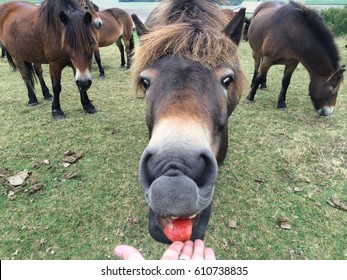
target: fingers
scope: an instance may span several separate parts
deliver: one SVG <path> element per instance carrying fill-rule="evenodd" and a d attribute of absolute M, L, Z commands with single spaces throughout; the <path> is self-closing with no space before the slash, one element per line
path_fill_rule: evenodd
<path fill-rule="evenodd" d="M 203 260 L 204 258 L 204 251 L 205 249 L 203 241 L 198 239 L 199 240 L 195 240 L 194 245 L 194 250 L 193 254 L 191 258 L 193 260 Z"/>
<path fill-rule="evenodd" d="M 205 260 L 216 260 L 216 257 L 214 252 L 213 249 L 209 248 L 206 248 L 205 251 Z"/>
<path fill-rule="evenodd" d="M 179 241 L 175 241 L 177 242 L 174 242 L 167 248 L 162 257 L 161 260 L 178 260 L 182 250 L 184 246 L 184 243 Z"/>
<path fill-rule="evenodd" d="M 193 250 L 194 243 L 191 241 L 189 240 L 185 242 L 184 245 L 182 252 L 179 257 L 180 260 L 190 260 L 193 254 L 193 252 L 194 248 Z"/>
<path fill-rule="evenodd" d="M 115 248 L 115 252 L 114 250 L 116 256 L 125 260 L 144 260 L 144 259 L 140 252 L 135 249 L 134 247 L 126 245 L 120 245 Z"/>

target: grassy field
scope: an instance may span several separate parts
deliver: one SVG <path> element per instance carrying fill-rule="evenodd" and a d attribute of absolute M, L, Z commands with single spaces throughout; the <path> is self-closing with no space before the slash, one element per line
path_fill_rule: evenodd
<path fill-rule="evenodd" d="M 159 258 L 166 246 L 155 242 L 147 233 L 147 208 L 138 179 L 138 161 L 148 140 L 147 129 L 145 123 L 145 101 L 136 98 L 131 87 L 131 71 L 120 69 L 118 51 L 115 46 L 101 49 L 107 77 L 99 82 L 96 64 L 93 65 L 94 82 L 88 94 L 100 111 L 96 114 L 88 115 L 82 109 L 71 69 L 66 68 L 63 74 L 61 104 L 66 116 L 64 121 L 54 121 L 51 116 L 51 105 L 38 94 L 40 104 L 32 109 L 26 106 L 27 100 L 25 87 L 18 73 L 12 72 L 4 59 L 0 59 L 0 214 L 0 259 L 113 259 L 113 248 L 120 243 L 137 246 L 149 260 Z M 253 105 L 245 103 L 246 89 L 239 105 L 229 120 L 229 150 L 225 163 L 220 166 L 219 175 L 216 185 L 212 216 L 207 230 L 206 243 L 214 248 L 219 259 L 347 259 L 347 217 L 344 211 L 332 207 L 326 202 L 333 197 L 347 203 L 347 92 L 346 88 L 339 94 L 335 113 L 330 117 L 317 117 L 307 93 L 309 79 L 306 71 L 302 66 L 294 73 L 287 97 L 288 110 L 284 114 L 276 109 L 277 96 L 279 92 L 283 68 L 278 66 L 271 69 L 268 78 L 269 90 L 259 92 Z M 253 63 L 248 43 L 241 43 L 242 64 L 247 77 L 251 79 Z M 24 186 L 10 187 L 6 178 L 26 169 L 31 173 Z M 69 167 L 63 167 L 64 153 L 68 150 L 83 153 L 83 157 Z M 343 47 L 346 41 L 341 38 L 338 42 L 343 63 L 347 64 L 347 50 Z M 286 229 L 278 225 L 284 220 Z M 49 70 L 45 67 L 46 76 Z"/>

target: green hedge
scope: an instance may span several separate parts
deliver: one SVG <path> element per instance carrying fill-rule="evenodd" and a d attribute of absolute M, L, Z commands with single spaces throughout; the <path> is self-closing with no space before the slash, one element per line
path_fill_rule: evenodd
<path fill-rule="evenodd" d="M 347 6 L 343 7 L 345 8 L 331 8 L 322 10 L 320 13 L 328 27 L 331 29 L 336 36 L 339 36 L 347 34 Z"/>

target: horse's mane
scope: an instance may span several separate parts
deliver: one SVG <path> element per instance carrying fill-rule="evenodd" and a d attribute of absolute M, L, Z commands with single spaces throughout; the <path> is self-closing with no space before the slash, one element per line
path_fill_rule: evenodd
<path fill-rule="evenodd" d="M 70 14 L 70 19 L 66 27 L 63 32 L 62 43 L 62 48 L 67 50 L 70 48 L 76 50 L 83 50 L 89 53 L 93 53 L 93 44 L 97 42 L 96 38 L 93 32 L 91 31 L 92 27 L 89 27 L 85 24 L 81 24 L 81 19 L 79 19 L 85 15 L 79 11 L 75 11 Z"/>
<path fill-rule="evenodd" d="M 62 24 L 59 17 L 59 13 L 63 12 L 69 16 L 70 20 L 69 20 L 67 28 L 64 29 L 62 40 L 62 46 L 65 50 L 69 48 L 74 49 L 84 50 L 88 52 L 91 52 L 92 43 L 96 42 L 95 36 L 91 29 L 92 27 L 89 28 L 86 24 L 81 24 L 81 18 L 85 15 L 85 10 L 81 6 L 78 0 L 45 0 L 41 5 L 41 9 L 40 16 L 44 18 L 46 26 L 49 26 L 53 27 L 53 31 L 57 34 L 62 31 Z"/>
<path fill-rule="evenodd" d="M 79 2 L 76 0 L 46 0 L 41 4 L 40 9 L 41 9 L 40 16 L 44 18 L 46 25 L 53 26 L 55 30 L 60 28 L 61 24 L 59 17 L 59 13 L 62 11 L 67 14 L 69 15 L 73 10 L 78 10 L 83 11 L 81 6 Z"/>
<path fill-rule="evenodd" d="M 325 50 L 327 55 L 330 59 L 335 69 L 339 68 L 339 61 L 340 59 L 338 49 L 335 43 L 334 37 L 332 33 L 326 26 L 323 19 L 316 11 L 294 1 L 290 1 L 290 4 L 294 6 L 296 9 L 301 11 L 304 19 L 307 24 L 312 32 L 321 43 Z"/>
<path fill-rule="evenodd" d="M 235 82 L 237 89 L 241 93 L 242 83 L 244 77 L 238 63 L 233 64 L 233 61 L 238 62 L 237 51 L 237 46 L 222 32 L 228 23 L 228 20 L 215 1 L 209 0 L 193 0 L 189 1 L 175 0 L 164 0 L 157 10 L 155 11 L 153 27 L 148 34 L 144 35 L 140 38 L 140 44 L 135 53 L 134 73 L 136 90 L 139 91 L 141 87 L 137 78 L 144 69 L 157 60 L 165 56 L 172 55 L 198 62 L 208 68 L 213 68 L 219 65 L 231 66 L 235 73 Z"/>

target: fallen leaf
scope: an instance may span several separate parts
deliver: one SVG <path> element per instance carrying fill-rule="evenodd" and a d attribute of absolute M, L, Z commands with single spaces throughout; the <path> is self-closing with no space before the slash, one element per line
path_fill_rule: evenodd
<path fill-rule="evenodd" d="M 288 220 L 288 218 L 284 217 L 279 217 L 277 218 L 277 222 L 278 226 L 282 229 L 285 229 L 290 230 L 291 228 L 291 226 Z"/>
<path fill-rule="evenodd" d="M 233 229 L 236 229 L 237 227 L 237 222 L 234 220 L 230 220 L 229 223 L 229 227 Z"/>
<path fill-rule="evenodd" d="M 83 152 L 68 151 L 64 153 L 63 161 L 66 163 L 66 162 L 71 164 L 74 163 L 83 156 Z"/>
<path fill-rule="evenodd" d="M 302 192 L 303 190 L 301 188 L 297 187 L 295 187 L 294 190 L 295 193 Z"/>
<path fill-rule="evenodd" d="M 64 168 L 66 168 L 70 166 L 71 164 L 67 162 L 64 162 L 63 165 Z"/>
<path fill-rule="evenodd" d="M 11 200 L 15 199 L 15 192 L 11 191 L 9 191 L 8 195 L 7 195 L 10 200 Z"/>
<path fill-rule="evenodd" d="M 329 205 L 335 208 L 345 211 L 347 211 L 347 204 L 346 204 L 339 199 L 337 198 L 329 198 L 331 199 L 327 201 Z"/>
<path fill-rule="evenodd" d="M 23 185 L 26 179 L 30 176 L 30 172 L 27 170 L 23 170 L 15 175 L 7 178 L 7 179 L 11 186 L 19 186 Z"/>
<path fill-rule="evenodd" d="M 78 173 L 68 172 L 70 173 L 68 173 L 64 175 L 65 179 L 69 179 L 67 180 L 74 178 L 78 176 Z"/>
<path fill-rule="evenodd" d="M 41 161 L 43 162 L 42 163 L 46 165 L 50 165 L 50 164 L 49 160 L 45 159 Z"/>
<path fill-rule="evenodd" d="M 291 225 L 287 222 L 282 222 L 279 224 L 280 228 L 290 230 L 291 229 Z"/>
<path fill-rule="evenodd" d="M 37 183 L 39 184 L 37 184 L 32 187 L 28 189 L 28 193 L 31 194 L 33 194 L 39 191 L 44 187 L 43 184 Z"/>

